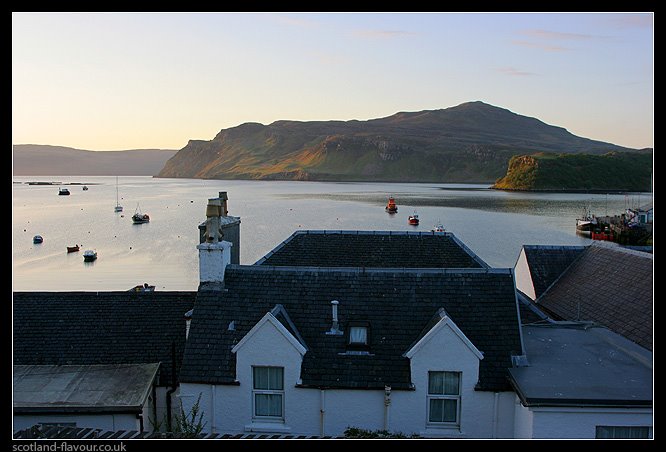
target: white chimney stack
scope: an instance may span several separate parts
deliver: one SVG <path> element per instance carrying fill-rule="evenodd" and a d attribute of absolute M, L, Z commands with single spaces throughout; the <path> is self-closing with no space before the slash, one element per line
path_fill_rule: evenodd
<path fill-rule="evenodd" d="M 223 206 L 220 198 L 210 198 L 206 210 L 206 219 L 205 241 L 197 246 L 199 253 L 200 282 L 223 282 L 225 266 L 231 262 L 231 251 L 232 243 L 221 240 L 223 235 L 221 229 L 220 217 L 223 212 Z"/>

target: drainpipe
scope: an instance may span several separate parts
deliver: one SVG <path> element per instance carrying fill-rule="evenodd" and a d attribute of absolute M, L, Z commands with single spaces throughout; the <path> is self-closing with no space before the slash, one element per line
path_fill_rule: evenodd
<path fill-rule="evenodd" d="M 172 367 L 171 383 L 171 387 L 166 393 L 167 424 L 167 429 L 169 432 L 172 431 L 172 410 L 171 395 L 175 392 L 177 388 L 176 379 L 176 350 L 175 341 L 172 341 L 171 353 Z"/>
<path fill-rule="evenodd" d="M 320 436 L 323 437 L 325 436 L 325 410 L 326 412 L 325 405 L 325 390 L 321 389 L 323 390 L 320 390 Z"/>
<path fill-rule="evenodd" d="M 215 418 L 215 412 L 216 390 L 216 385 L 214 384 L 212 385 L 211 402 L 211 433 L 215 433 L 216 429 Z"/>
<path fill-rule="evenodd" d="M 492 434 L 492 438 L 497 438 L 498 422 L 499 400 L 499 394 L 500 393 L 496 392 L 494 394 L 493 411 Z"/>
<path fill-rule="evenodd" d="M 385 384 L 384 401 L 384 430 L 389 431 L 390 414 L 390 410 L 391 398 L 390 400 L 391 392 L 391 387 Z"/>

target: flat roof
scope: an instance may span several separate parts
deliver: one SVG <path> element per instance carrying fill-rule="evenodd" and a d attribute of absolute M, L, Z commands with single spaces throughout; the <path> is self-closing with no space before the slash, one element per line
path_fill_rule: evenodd
<path fill-rule="evenodd" d="M 527 406 L 622 406 L 651 407 L 653 402 L 653 353 L 606 328 L 591 323 L 571 322 L 545 322 L 540 325 L 523 325 L 523 337 L 528 363 L 528 367 L 516 367 L 509 369 L 510 379 L 523 404 Z"/>
<path fill-rule="evenodd" d="M 13 365 L 13 405 L 15 414 L 42 413 L 82 412 L 140 412 L 151 390 L 151 386 L 156 379 L 159 363 L 143 364 L 81 365 Z"/>

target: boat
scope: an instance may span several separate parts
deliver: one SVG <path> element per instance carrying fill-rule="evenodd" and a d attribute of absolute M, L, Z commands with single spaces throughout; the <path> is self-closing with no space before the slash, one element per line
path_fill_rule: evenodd
<path fill-rule="evenodd" d="M 445 230 L 442 224 L 441 223 L 437 223 L 431 230 L 431 232 L 436 233 L 445 233 Z"/>
<path fill-rule="evenodd" d="M 614 241 L 614 237 L 613 233 L 610 229 L 609 226 L 605 226 L 603 229 L 599 228 L 595 228 L 591 230 L 591 240 L 608 241 Z"/>
<path fill-rule="evenodd" d="M 576 227 L 577 231 L 588 232 L 592 230 L 597 224 L 597 218 L 591 213 L 589 209 L 585 208 L 581 217 L 576 219 Z"/>
<path fill-rule="evenodd" d="M 74 246 L 69 247 L 71 246 L 66 247 L 67 249 L 67 253 L 78 252 L 80 249 L 79 245 L 77 244 Z"/>
<path fill-rule="evenodd" d="M 40 235 L 35 235 L 33 238 L 33 243 L 35 244 L 39 244 L 43 242 L 43 237 Z"/>
<path fill-rule="evenodd" d="M 83 191 L 87 191 L 89 188 L 87 186 L 83 186 L 82 189 Z"/>
<path fill-rule="evenodd" d="M 132 218 L 133 223 L 136 224 L 149 223 L 150 219 L 149 215 L 141 212 L 137 203 L 137 208 Z"/>
<path fill-rule="evenodd" d="M 59 195 L 70 195 L 70 193 L 68 189 L 66 188 L 59 188 L 58 196 Z"/>
<path fill-rule="evenodd" d="M 123 211 L 123 207 L 119 204 L 118 189 L 118 177 L 116 177 L 116 196 L 117 200 L 116 205 L 114 208 L 114 212 L 121 212 Z"/>
<path fill-rule="evenodd" d="M 91 262 L 97 259 L 97 252 L 94 250 L 86 250 L 85 252 L 84 250 L 83 257 L 85 262 Z"/>
<path fill-rule="evenodd" d="M 419 218 L 417 213 L 415 211 L 414 214 L 409 216 L 408 219 L 408 223 L 411 225 L 419 225 Z"/>
<path fill-rule="evenodd" d="M 391 195 L 388 200 L 387 204 L 385 208 L 386 212 L 391 213 L 397 213 L 398 209 L 394 199 Z"/>
<path fill-rule="evenodd" d="M 152 292 L 156 289 L 154 285 L 150 285 L 147 283 L 142 284 L 144 285 L 138 285 L 130 289 L 129 292 Z"/>

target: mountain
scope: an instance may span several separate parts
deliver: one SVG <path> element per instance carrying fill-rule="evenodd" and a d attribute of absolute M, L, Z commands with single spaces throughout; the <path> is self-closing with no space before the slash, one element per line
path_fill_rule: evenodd
<path fill-rule="evenodd" d="M 217 179 L 262 179 L 344 181 L 440 182 L 492 182 L 504 175 L 511 156 L 539 152 L 602 154 L 611 151 L 629 152 L 631 149 L 575 136 L 563 128 L 549 125 L 535 118 L 519 115 L 508 110 L 477 101 L 466 103 L 446 109 L 398 113 L 388 117 L 363 121 L 277 121 L 269 125 L 247 123 L 221 131 L 210 141 L 192 140 L 166 163 L 158 177 L 204 178 Z"/>
<path fill-rule="evenodd" d="M 118 151 L 96 151 L 82 150 L 59 146 L 25 144 L 13 145 L 13 175 L 18 176 L 49 175 L 66 176 L 84 175 L 93 176 L 121 176 L 156 175 L 163 167 L 166 161 L 176 154 L 176 150 L 147 149 Z"/>
<path fill-rule="evenodd" d="M 653 157 L 651 152 L 645 151 L 633 154 L 612 152 L 602 155 L 578 154 L 553 154 L 539 153 L 531 155 L 514 156 L 510 160 L 506 175 L 495 183 L 493 188 L 507 190 L 551 190 L 564 191 L 568 190 L 607 191 L 612 190 L 649 192 L 652 188 L 652 179 Z"/>

